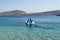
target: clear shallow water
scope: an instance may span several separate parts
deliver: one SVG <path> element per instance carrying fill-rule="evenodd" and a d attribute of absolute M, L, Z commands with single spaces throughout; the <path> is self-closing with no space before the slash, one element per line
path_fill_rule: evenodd
<path fill-rule="evenodd" d="M 20 16 L 21 17 L 0 17 L 0 40 L 60 40 L 60 17 L 58 16 L 30 16 L 32 17 L 28 16 L 24 17 Z M 33 26 L 27 27 L 29 26 L 25 25 L 24 21 L 28 19 L 29 18 L 30 18 L 34 19 L 35 23 L 35 25 Z"/>

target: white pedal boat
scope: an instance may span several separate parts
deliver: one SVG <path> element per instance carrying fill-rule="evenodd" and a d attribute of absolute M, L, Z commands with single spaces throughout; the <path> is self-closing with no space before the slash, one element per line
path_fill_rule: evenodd
<path fill-rule="evenodd" d="M 35 23 L 33 20 L 30 24 L 30 22 L 26 20 L 25 23 L 28 25 L 34 25 Z"/>

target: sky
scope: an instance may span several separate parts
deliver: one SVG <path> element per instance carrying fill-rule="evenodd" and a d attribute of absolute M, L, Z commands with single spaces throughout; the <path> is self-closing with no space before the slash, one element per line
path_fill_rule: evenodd
<path fill-rule="evenodd" d="M 9 11 L 14 10 L 18 10 L 27 11 L 25 12 L 29 13 L 42 12 L 55 10 L 60 10 L 60 0 L 0 0 L 0 12 Z"/>

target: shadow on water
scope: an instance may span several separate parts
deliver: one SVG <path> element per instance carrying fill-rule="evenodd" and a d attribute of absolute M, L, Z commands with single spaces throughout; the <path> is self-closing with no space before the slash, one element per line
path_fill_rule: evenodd
<path fill-rule="evenodd" d="M 38 28 L 49 29 L 56 29 L 53 27 L 49 27 L 45 26 L 47 27 L 40 25 L 36 25 L 35 23 L 34 27 Z"/>
<path fill-rule="evenodd" d="M 45 29 L 56 29 L 53 27 L 47 27 L 35 24 L 36 25 L 28 25 L 30 26 L 26 25 L 28 27 L 33 27 Z"/>
<path fill-rule="evenodd" d="M 22 27 L 26 27 L 33 28 L 31 27 L 35 28 L 33 27 L 37 28 L 48 29 L 56 29 L 53 27 L 49 26 L 37 25 L 38 24 L 31 25 L 21 24 L 17 24 L 15 25 L 3 25 L 6 26 L 13 26 Z M 1 26 L 3 26 L 2 24 Z"/>

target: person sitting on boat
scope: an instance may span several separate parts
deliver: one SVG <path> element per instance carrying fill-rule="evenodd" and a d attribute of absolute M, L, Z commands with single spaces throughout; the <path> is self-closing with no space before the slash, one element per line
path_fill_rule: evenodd
<path fill-rule="evenodd" d="M 27 23 L 28 25 L 30 20 L 28 18 Z"/>
<path fill-rule="evenodd" d="M 29 23 L 32 24 L 32 20 L 30 18 Z"/>

